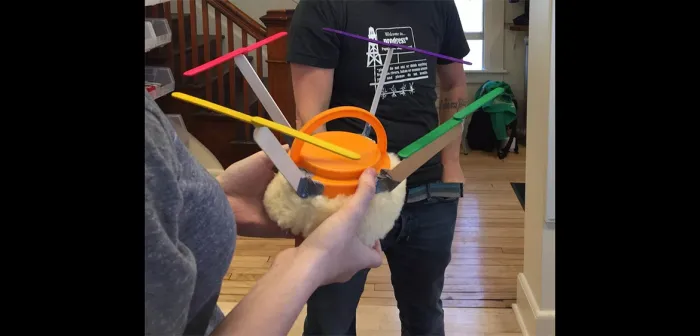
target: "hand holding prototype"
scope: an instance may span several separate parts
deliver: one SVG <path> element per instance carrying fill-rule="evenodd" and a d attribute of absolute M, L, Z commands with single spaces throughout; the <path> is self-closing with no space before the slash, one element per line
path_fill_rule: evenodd
<path fill-rule="evenodd" d="M 230 205 L 235 215 L 238 234 L 242 236 L 269 238 L 292 238 L 293 236 L 282 229 L 270 219 L 263 206 L 263 196 L 268 185 L 275 175 L 273 162 L 261 151 L 232 164 L 221 174 L 217 178 L 227 197 Z"/>
<path fill-rule="evenodd" d="M 370 167 L 360 177 L 358 187 L 356 192 L 345 206 L 327 219 L 307 237 L 299 247 L 281 252 L 276 261 L 283 263 L 288 258 L 300 260 L 304 263 L 310 263 L 314 265 L 315 277 L 319 285 L 348 281 L 352 276 L 362 269 L 378 267 L 382 263 L 381 248 L 378 240 L 372 249 L 362 243 L 357 235 L 358 230 L 362 221 L 375 194 L 376 182 L 376 171 Z"/>

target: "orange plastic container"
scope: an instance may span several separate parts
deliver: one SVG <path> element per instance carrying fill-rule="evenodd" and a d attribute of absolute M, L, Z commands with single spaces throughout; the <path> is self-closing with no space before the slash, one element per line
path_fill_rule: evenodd
<path fill-rule="evenodd" d="M 378 119 L 368 111 L 357 107 L 343 106 L 330 109 L 317 115 L 303 126 L 299 131 L 309 134 L 328 122 L 339 118 L 356 118 L 366 122 L 373 127 L 377 136 L 377 144 L 368 138 L 356 133 L 337 131 L 332 131 L 320 133 L 313 136 L 353 151 L 361 155 L 360 160 L 353 160 L 314 146 L 307 145 L 302 141 L 294 141 L 289 152 L 291 158 L 297 166 L 313 174 L 313 179 L 325 185 L 323 195 L 330 198 L 343 194 L 352 196 L 358 185 L 358 180 L 364 170 L 373 166 L 378 173 L 381 169 L 390 169 L 390 161 L 387 151 L 387 138 L 385 130 Z"/>

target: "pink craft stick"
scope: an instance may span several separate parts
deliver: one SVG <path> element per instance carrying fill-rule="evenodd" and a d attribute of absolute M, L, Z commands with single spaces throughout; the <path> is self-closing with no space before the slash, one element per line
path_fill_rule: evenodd
<path fill-rule="evenodd" d="M 254 43 L 248 46 L 242 47 L 230 52 L 215 59 L 210 61 L 184 72 L 184 76 L 193 76 L 202 72 L 210 69 L 227 61 L 231 60 L 237 56 L 242 54 L 246 54 L 269 43 L 287 35 L 287 32 L 281 32 L 271 36 Z"/>
<path fill-rule="evenodd" d="M 472 63 L 464 60 L 420 49 L 415 48 L 392 43 L 389 43 L 377 40 L 372 39 L 362 36 L 345 32 L 330 28 L 323 28 L 323 30 L 366 41 L 372 43 L 395 48 L 408 50 L 452 61 L 452 62 L 456 62 L 469 65 L 472 65 Z"/>

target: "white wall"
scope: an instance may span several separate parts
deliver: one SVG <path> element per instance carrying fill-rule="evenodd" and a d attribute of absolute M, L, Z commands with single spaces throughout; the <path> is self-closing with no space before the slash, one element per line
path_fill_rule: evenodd
<path fill-rule="evenodd" d="M 519 109 L 524 112 L 526 108 L 525 85 L 525 44 L 524 40 L 529 32 L 515 31 L 508 30 L 506 26 L 512 23 L 514 18 L 524 13 L 525 7 L 523 3 L 510 4 L 506 0 L 502 0 L 504 3 L 503 15 L 495 25 L 504 25 L 502 42 L 504 48 L 492 48 L 495 50 L 502 50 L 503 54 L 503 69 L 495 69 L 483 71 L 467 71 L 467 92 L 468 100 L 471 102 L 477 90 L 485 81 L 490 80 L 504 81 L 509 84 L 519 104 Z M 465 130 L 471 118 L 468 116 L 465 126 Z M 488 22 L 484 22 L 485 26 L 493 23 Z M 440 97 L 435 104 L 439 104 Z M 486 59 L 490 55 L 484 55 Z"/>
<path fill-rule="evenodd" d="M 525 48 L 524 39 L 529 32 L 515 31 L 504 29 L 504 69 L 507 73 L 467 72 L 468 92 L 470 99 L 473 97 L 479 87 L 487 80 L 495 80 L 504 81 L 509 84 L 521 106 L 525 107 L 525 78 L 524 74 L 525 66 Z M 507 2 L 507 0 L 501 0 L 505 2 L 505 14 L 502 21 L 502 25 L 512 24 L 512 19 L 524 13 L 525 6 L 522 2 L 513 4 Z"/>
<path fill-rule="evenodd" d="M 547 176 L 545 210 L 545 226 L 543 230 L 542 263 L 542 302 L 541 309 L 550 310 L 555 311 L 555 1 L 552 0 L 552 18 L 551 55 L 549 108 L 548 127 L 548 135 Z"/>
<path fill-rule="evenodd" d="M 528 63 L 529 74 L 528 85 L 527 119 L 530 130 L 527 140 L 525 221 L 524 226 L 524 271 L 518 275 L 517 300 L 514 309 L 523 334 L 533 336 L 554 336 L 555 314 L 554 296 L 555 286 L 554 266 L 555 254 L 555 224 L 553 220 L 553 204 L 550 199 L 554 168 L 553 160 L 554 140 L 554 100 L 553 81 L 555 68 L 553 59 L 554 55 L 554 0 L 539 0 L 530 2 L 530 39 Z"/>
<path fill-rule="evenodd" d="M 555 222 L 555 126 L 554 128 L 555 122 L 555 18 L 554 14 L 555 8 L 553 0 L 552 7 L 552 22 L 551 55 L 550 91 L 549 112 L 549 138 L 548 157 L 547 182 L 546 220 L 551 222 Z"/>

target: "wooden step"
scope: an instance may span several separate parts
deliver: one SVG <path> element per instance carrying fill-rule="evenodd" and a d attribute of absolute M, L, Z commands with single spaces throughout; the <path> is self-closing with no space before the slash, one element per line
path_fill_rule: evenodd
<path fill-rule="evenodd" d="M 185 53 L 185 69 L 181 69 L 180 58 L 181 56 L 180 43 L 179 39 L 172 39 L 174 57 L 172 70 L 176 80 L 181 79 L 183 72 L 193 67 L 192 58 L 193 50 L 197 50 L 197 58 L 200 65 L 204 60 L 204 47 L 205 43 L 209 43 L 210 59 L 213 59 L 216 55 L 217 40 L 215 35 L 210 35 L 206 39 L 204 35 L 197 35 L 194 43 L 188 40 L 186 43 L 184 51 Z M 168 58 L 169 48 L 157 48 L 146 53 L 146 64 L 162 66 L 166 64 Z M 223 43 L 225 36 L 222 36 L 220 43 Z"/>
<path fill-rule="evenodd" d="M 269 119 L 269 116 L 263 107 L 260 108 L 260 114 L 258 111 L 258 102 L 259 100 L 251 90 L 249 90 L 248 104 L 247 109 L 244 105 L 244 97 L 243 92 L 236 91 L 234 97 L 233 106 L 228 99 L 229 96 L 228 85 L 224 84 L 224 102 L 218 102 L 217 93 L 218 87 L 215 80 L 214 82 L 213 91 L 213 98 L 211 101 L 217 104 L 254 116 L 259 116 Z M 229 117 L 219 113 L 211 111 L 207 109 L 202 109 L 193 115 L 209 115 L 218 117 L 229 118 Z"/>
<path fill-rule="evenodd" d="M 258 146 L 253 141 L 245 140 L 244 126 L 248 125 L 231 118 L 208 115 L 201 115 L 197 117 L 193 116 L 185 118 L 186 126 L 188 131 L 203 144 L 206 148 L 210 150 L 220 163 L 225 167 L 260 150 Z"/>
<path fill-rule="evenodd" d="M 202 74 L 192 77 L 186 77 L 182 75 L 182 72 L 193 67 L 192 62 L 192 52 L 193 48 L 191 44 L 185 48 L 185 57 L 186 69 L 181 70 L 179 41 L 173 40 L 175 44 L 173 48 L 174 53 L 172 69 L 176 84 L 176 89 L 181 91 L 190 86 L 195 90 L 204 89 L 206 82 L 206 75 Z M 155 50 L 147 53 L 146 60 L 146 65 L 161 66 L 167 66 L 167 49 L 161 47 L 161 50 Z M 204 59 L 204 45 L 207 39 L 202 35 L 197 35 L 195 42 L 197 46 L 198 54 L 198 64 L 201 64 Z M 236 67 L 234 80 L 236 93 L 242 93 L 244 84 L 243 76 Z M 222 66 L 225 97 L 223 102 L 228 102 L 229 83 L 228 76 L 229 66 Z M 210 71 L 210 77 L 213 87 L 213 98 L 217 98 L 216 103 L 218 103 L 218 86 L 216 82 L 218 74 L 217 69 Z M 210 60 L 216 57 L 216 36 L 209 36 Z M 258 100 L 253 94 L 250 99 L 251 104 Z M 247 56 L 250 61 L 253 60 L 252 56 Z M 264 78 L 262 82 L 266 83 L 268 79 Z M 237 105 L 238 108 L 242 108 L 242 106 Z M 249 89 L 252 95 L 252 90 Z"/>
<path fill-rule="evenodd" d="M 173 13 L 170 18 L 171 29 L 172 33 L 172 41 L 179 41 L 179 16 L 177 13 Z M 190 13 L 184 13 L 183 19 L 184 25 L 184 32 L 185 43 L 189 44 L 191 40 L 191 33 L 190 26 L 191 28 L 190 17 Z"/>

